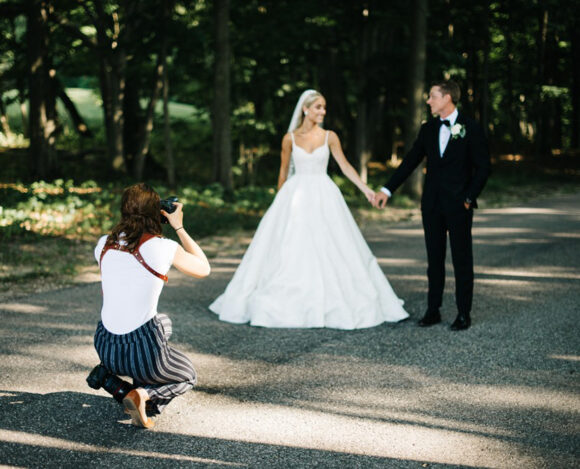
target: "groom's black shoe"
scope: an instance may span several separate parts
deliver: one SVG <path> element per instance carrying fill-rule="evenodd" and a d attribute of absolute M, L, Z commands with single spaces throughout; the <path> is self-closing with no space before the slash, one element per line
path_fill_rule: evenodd
<path fill-rule="evenodd" d="M 431 311 L 427 310 L 427 311 L 422 319 L 418 322 L 418 326 L 422 327 L 426 327 L 431 326 L 437 324 L 441 322 L 441 317 L 439 311 Z"/>
<path fill-rule="evenodd" d="M 449 328 L 454 331 L 464 330 L 469 328 L 471 323 L 470 316 L 468 315 L 463 314 L 459 314 L 456 319 Z"/>

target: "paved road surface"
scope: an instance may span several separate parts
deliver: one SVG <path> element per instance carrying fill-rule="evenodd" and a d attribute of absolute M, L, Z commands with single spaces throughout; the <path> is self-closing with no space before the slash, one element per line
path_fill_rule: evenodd
<path fill-rule="evenodd" d="M 27 467 L 315 467 L 485 467 L 568 468 L 580 466 L 580 333 L 580 198 L 579 194 L 530 203 L 519 207 L 478 211 L 475 222 L 476 287 L 472 329 L 454 334 L 448 327 L 455 315 L 451 265 L 442 312 L 445 323 L 424 330 L 414 325 L 425 309 L 426 267 L 421 227 L 418 220 L 367 227 L 365 235 L 397 293 L 405 300 L 413 320 L 359 331 L 262 329 L 219 322 L 206 306 L 223 289 L 239 261 L 242 252 L 214 259 L 212 277 L 196 282 L 173 271 L 158 310 L 173 317 L 174 344 L 189 354 L 199 371 L 199 388 L 173 402 L 151 432 L 132 428 L 120 407 L 105 392 L 89 389 L 83 380 L 98 360 L 91 343 L 100 303 L 100 286 L 95 282 L 0 303 L 0 465 Z"/>

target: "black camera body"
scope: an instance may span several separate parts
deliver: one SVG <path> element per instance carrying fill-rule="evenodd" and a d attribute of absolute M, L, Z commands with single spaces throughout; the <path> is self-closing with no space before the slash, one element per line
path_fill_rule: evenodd
<path fill-rule="evenodd" d="M 167 198 L 160 200 L 160 209 L 161 209 L 168 213 L 173 213 L 176 209 L 177 207 L 172 203 L 177 202 L 180 200 L 175 196 L 171 196 Z M 165 224 L 169 223 L 167 218 L 163 215 L 161 215 L 161 223 Z"/>
<path fill-rule="evenodd" d="M 132 385 L 113 374 L 101 364 L 94 368 L 86 379 L 87 383 L 91 388 L 96 389 L 104 388 L 111 395 L 120 403 L 122 403 L 123 399 L 130 391 L 134 389 Z"/>

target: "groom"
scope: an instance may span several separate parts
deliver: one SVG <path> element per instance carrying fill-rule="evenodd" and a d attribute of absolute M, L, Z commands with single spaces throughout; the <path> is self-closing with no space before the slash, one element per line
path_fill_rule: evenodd
<path fill-rule="evenodd" d="M 439 309 L 442 303 L 445 278 L 445 258 L 448 231 L 456 283 L 456 300 L 458 314 L 450 329 L 455 331 L 467 329 L 471 323 L 470 315 L 473 293 L 472 221 L 473 209 L 477 207 L 476 199 L 482 190 L 490 172 L 490 159 L 485 136 L 480 126 L 473 120 L 458 111 L 456 107 L 460 97 L 460 87 L 452 80 L 436 82 L 431 88 L 427 102 L 431 109 L 431 113 L 438 116 L 423 124 L 411 149 L 386 185 L 375 195 L 374 206 L 383 209 L 392 194 L 426 157 L 426 174 L 421 203 L 422 217 L 428 262 L 428 308 L 418 325 L 422 327 L 430 326 L 441 322 Z"/>

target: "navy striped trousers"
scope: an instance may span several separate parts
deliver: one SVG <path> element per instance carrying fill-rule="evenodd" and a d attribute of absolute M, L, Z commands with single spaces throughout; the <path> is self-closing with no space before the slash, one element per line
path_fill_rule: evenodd
<path fill-rule="evenodd" d="M 161 412 L 172 399 L 192 389 L 196 383 L 196 373 L 190 360 L 182 353 L 169 346 L 168 341 L 172 333 L 172 327 L 171 320 L 166 315 L 158 314 L 149 321 L 130 333 L 119 335 L 113 334 L 106 330 L 100 320 L 94 338 L 94 345 L 102 363 L 114 375 L 133 377 L 133 384 L 146 390 L 152 403 Z"/>

